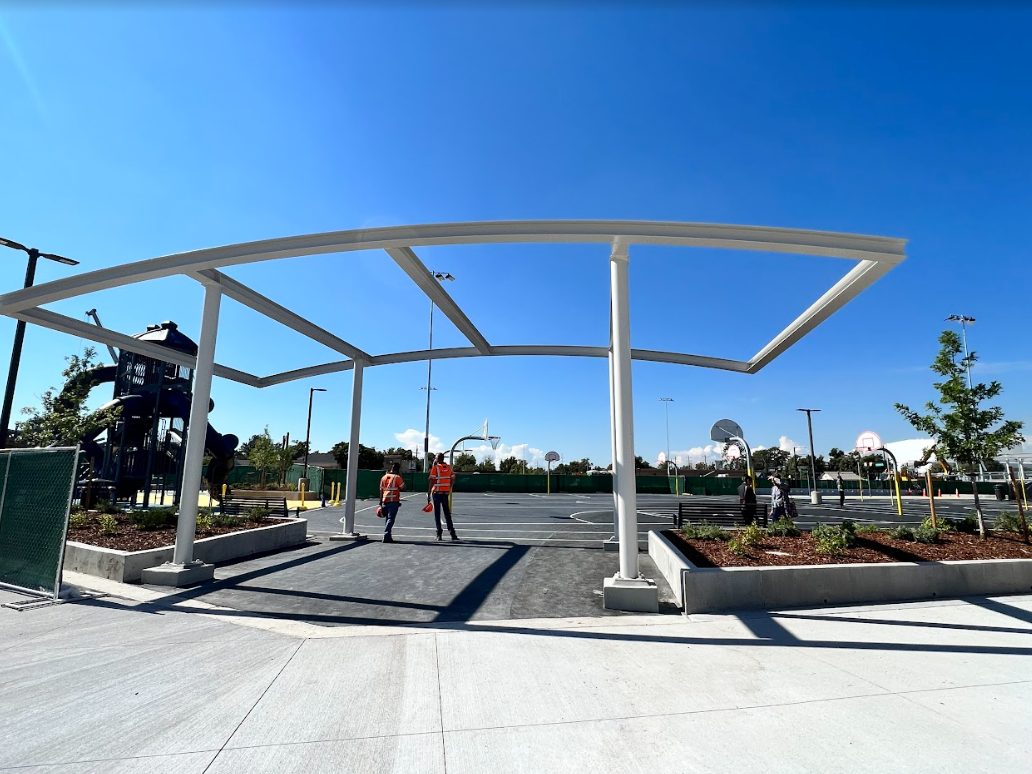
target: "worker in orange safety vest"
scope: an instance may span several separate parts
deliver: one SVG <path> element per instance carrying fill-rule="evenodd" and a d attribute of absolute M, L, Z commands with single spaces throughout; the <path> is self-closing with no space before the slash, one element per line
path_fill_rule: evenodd
<path fill-rule="evenodd" d="M 429 482 L 428 503 L 432 497 L 434 508 L 434 515 L 436 527 L 436 541 L 442 541 L 442 526 L 440 518 L 440 512 L 443 507 L 447 528 L 453 541 L 459 540 L 453 525 L 449 499 L 454 480 L 454 473 L 452 467 L 445 462 L 443 453 L 438 453 L 434 464 L 429 475 Z"/>
<path fill-rule="evenodd" d="M 396 462 L 391 465 L 391 470 L 380 479 L 380 504 L 379 513 L 386 519 L 384 535 L 382 541 L 384 543 L 393 543 L 392 531 L 401 503 L 401 491 L 405 489 L 406 485 L 400 473 L 400 464 Z"/>

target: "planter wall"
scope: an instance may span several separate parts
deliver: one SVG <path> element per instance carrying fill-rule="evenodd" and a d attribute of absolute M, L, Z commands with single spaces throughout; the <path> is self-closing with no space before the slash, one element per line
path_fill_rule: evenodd
<path fill-rule="evenodd" d="M 289 519 L 273 518 L 274 525 L 200 539 L 194 543 L 194 557 L 207 563 L 217 563 L 298 545 L 305 542 L 307 535 L 307 521 L 303 519 Z M 69 541 L 65 547 L 64 569 L 127 583 L 139 582 L 144 569 L 160 565 L 172 560 L 174 548 L 170 546 L 134 552 L 126 552 Z"/>
<path fill-rule="evenodd" d="M 1032 559 L 1010 559 L 905 563 L 879 563 L 761 567 L 698 568 L 679 552 L 667 538 L 656 531 L 649 534 L 649 552 L 671 587 L 679 590 L 679 601 L 685 614 L 845 604 L 871 603 L 1014 593 L 1029 593 L 1032 588 Z"/>

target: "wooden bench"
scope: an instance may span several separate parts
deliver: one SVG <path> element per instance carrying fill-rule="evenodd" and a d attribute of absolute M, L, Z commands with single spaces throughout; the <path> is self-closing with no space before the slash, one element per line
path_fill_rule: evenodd
<path fill-rule="evenodd" d="M 704 521 L 719 526 L 744 526 L 750 523 L 742 514 L 742 506 L 736 502 L 679 502 L 677 514 L 673 518 L 676 528 L 682 527 L 685 521 L 696 522 Z M 756 503 L 755 523 L 765 528 L 768 523 L 768 504 L 762 503 Z"/>
<path fill-rule="evenodd" d="M 224 499 L 221 506 L 222 512 L 228 515 L 239 516 L 245 515 L 250 510 L 256 508 L 263 508 L 268 510 L 271 516 L 289 517 L 285 497 L 255 497 L 235 498 L 230 496 Z"/>

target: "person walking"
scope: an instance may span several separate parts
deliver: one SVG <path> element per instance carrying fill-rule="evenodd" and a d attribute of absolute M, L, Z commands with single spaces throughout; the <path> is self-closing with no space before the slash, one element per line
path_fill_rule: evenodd
<path fill-rule="evenodd" d="M 438 453 L 434 464 L 430 471 L 429 480 L 430 489 L 428 493 L 428 502 L 432 497 L 436 530 L 436 538 L 439 542 L 443 540 L 440 513 L 443 507 L 446 525 L 452 541 L 459 541 L 453 525 L 449 499 L 454 480 L 454 473 L 452 467 L 445 462 L 443 453 Z"/>
<path fill-rule="evenodd" d="M 774 475 L 770 480 L 771 482 L 771 518 L 772 522 L 786 515 L 786 509 L 785 498 L 780 479 Z"/>
<path fill-rule="evenodd" d="M 382 543 L 393 543 L 392 531 L 401 503 L 401 491 L 405 489 L 406 485 L 400 473 L 400 464 L 396 462 L 392 464 L 390 471 L 381 478 L 380 485 L 380 512 L 385 519 L 385 528 Z"/>
<path fill-rule="evenodd" d="M 839 504 L 840 508 L 844 508 L 845 496 L 845 492 L 844 481 L 840 472 L 837 476 L 837 486 L 839 498 Z"/>
<path fill-rule="evenodd" d="M 745 522 L 750 524 L 755 521 L 757 509 L 757 500 L 753 485 L 752 478 L 746 475 L 738 489 L 739 501 L 743 518 Z"/>

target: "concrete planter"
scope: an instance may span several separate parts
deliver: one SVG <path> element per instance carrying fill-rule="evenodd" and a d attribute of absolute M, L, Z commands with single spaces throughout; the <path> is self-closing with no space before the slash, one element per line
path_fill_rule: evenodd
<path fill-rule="evenodd" d="M 1032 588 L 1032 559 L 1012 559 L 905 563 L 876 563 L 763 567 L 699 568 L 693 564 L 660 532 L 650 532 L 649 553 L 678 597 L 685 614 L 742 610 L 760 610 L 794 607 L 884 602 L 1013 593 L 1028 593 Z"/>
<path fill-rule="evenodd" d="M 200 539 L 195 542 L 194 558 L 207 563 L 217 563 L 297 545 L 305 542 L 307 534 L 307 520 L 272 518 L 273 525 Z M 122 551 L 69 541 L 65 546 L 64 569 L 127 583 L 139 582 L 144 569 L 151 568 L 172 560 L 174 550 L 172 546 L 133 552 Z"/>

